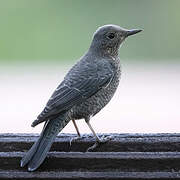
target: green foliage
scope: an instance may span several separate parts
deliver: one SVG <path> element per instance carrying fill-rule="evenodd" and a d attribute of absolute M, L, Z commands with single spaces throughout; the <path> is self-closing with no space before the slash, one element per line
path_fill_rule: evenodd
<path fill-rule="evenodd" d="M 132 59 L 141 59 L 146 60 L 159 59 L 178 59 L 180 56 L 179 46 L 180 48 L 180 38 L 179 40 L 180 25 L 179 21 L 180 17 L 180 13 L 179 9 L 180 5 L 180 0 L 150 0 L 152 1 L 144 0 L 115 0 L 111 1 L 107 0 L 53 0 L 0 0 L 0 62 L 6 61 L 9 62 L 16 61 L 45 61 L 54 60 L 61 61 L 69 59 L 75 59 L 81 56 L 88 49 L 93 33 L 96 29 L 98 27 L 105 24 L 117 24 L 126 28 L 140 28 L 144 29 L 144 32 L 128 39 L 129 40 L 122 45 L 121 58 Z"/>

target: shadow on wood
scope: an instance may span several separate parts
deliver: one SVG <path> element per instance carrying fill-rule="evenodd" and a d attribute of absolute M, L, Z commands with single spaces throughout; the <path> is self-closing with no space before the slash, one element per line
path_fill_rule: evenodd
<path fill-rule="evenodd" d="M 27 172 L 26 168 L 20 168 L 20 160 L 24 154 L 32 145 L 37 139 L 39 135 L 31 134 L 0 134 L 0 179 L 64 179 L 68 180 L 73 179 L 115 179 L 180 179 L 180 134 L 104 134 L 98 136 L 108 136 L 112 139 L 98 148 L 93 152 L 85 152 L 86 149 L 94 143 L 95 139 L 90 135 L 84 135 L 83 138 L 74 142 L 73 141 L 70 147 L 70 139 L 76 136 L 72 134 L 62 134 L 57 137 L 45 161 L 39 169 L 35 172 Z"/>

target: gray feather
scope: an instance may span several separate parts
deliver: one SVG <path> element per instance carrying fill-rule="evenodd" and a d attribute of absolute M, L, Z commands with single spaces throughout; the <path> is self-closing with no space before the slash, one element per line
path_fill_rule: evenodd
<path fill-rule="evenodd" d="M 31 148 L 22 159 L 21 162 L 21 167 L 24 167 L 31 159 L 35 152 L 36 152 L 39 145 L 43 137 L 43 135 L 47 122 L 45 122 L 45 124 L 39 138 L 33 145 Z"/>
<path fill-rule="evenodd" d="M 62 112 L 68 110 L 74 106 L 83 102 L 108 84 L 109 84 L 114 76 L 113 69 L 112 65 L 105 59 L 101 60 L 100 60 L 93 64 L 94 63 L 86 63 L 85 65 L 84 61 L 81 61 L 72 68 L 67 75 L 64 80 L 57 88 L 49 100 L 46 106 L 42 112 L 38 117 L 37 120 L 34 121 L 32 125 L 33 127 L 38 124 L 44 121 L 45 119 Z M 74 76 L 74 73 L 76 73 L 76 76 Z M 88 70 L 88 75 L 87 73 Z"/>
<path fill-rule="evenodd" d="M 21 161 L 21 165 L 22 167 L 26 165 L 26 164 L 28 165 L 28 169 L 29 171 L 33 171 L 37 169 L 41 164 L 47 155 L 48 151 L 49 151 L 54 140 L 58 133 L 66 126 L 69 121 L 65 112 L 64 114 L 62 114 L 58 117 L 47 122 L 38 140 L 32 147 Z"/>

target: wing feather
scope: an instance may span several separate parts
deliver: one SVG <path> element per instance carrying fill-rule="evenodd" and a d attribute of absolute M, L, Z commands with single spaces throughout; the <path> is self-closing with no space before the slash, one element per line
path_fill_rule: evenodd
<path fill-rule="evenodd" d="M 76 104 L 80 103 L 84 101 L 90 97 L 98 91 L 103 87 L 107 87 L 106 86 L 112 79 L 114 75 L 112 68 L 109 63 L 105 62 L 101 63 L 95 65 L 91 64 L 83 66 L 84 65 L 74 67 L 74 69 L 71 69 L 69 73 L 67 75 L 64 80 L 57 88 L 47 103 L 46 107 L 44 109 L 37 119 L 42 122 L 43 120 L 44 119 L 57 114 L 63 111 L 68 110 Z"/>

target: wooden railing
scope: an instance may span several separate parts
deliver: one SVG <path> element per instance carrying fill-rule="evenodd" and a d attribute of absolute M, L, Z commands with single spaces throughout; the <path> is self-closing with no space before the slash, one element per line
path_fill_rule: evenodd
<path fill-rule="evenodd" d="M 45 161 L 37 171 L 33 172 L 27 172 L 27 168 L 20 168 L 20 160 L 24 154 L 32 145 L 37 139 L 39 135 L 29 134 L 0 134 L 0 179 L 63 179 L 67 180 L 74 179 L 72 180 L 81 179 L 85 180 L 90 179 L 95 179 L 97 180 L 102 179 L 106 180 L 121 179 L 180 179 L 180 134 L 106 134 L 103 136 L 110 136 L 111 140 L 98 148 L 93 152 L 85 152 L 87 148 L 94 143 L 94 138 L 90 135 L 84 135 L 82 139 L 74 142 L 73 141 L 70 147 L 70 140 L 76 135 L 68 134 L 60 134 L 56 139 Z"/>

